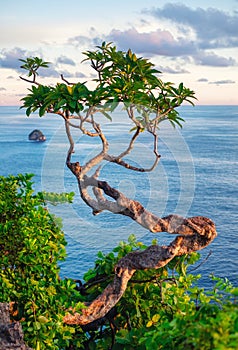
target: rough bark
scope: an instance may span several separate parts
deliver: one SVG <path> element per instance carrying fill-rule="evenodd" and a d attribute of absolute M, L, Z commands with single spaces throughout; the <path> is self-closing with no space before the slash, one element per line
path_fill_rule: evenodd
<path fill-rule="evenodd" d="M 166 217 L 160 218 L 147 210 L 138 202 L 127 198 L 124 194 L 113 188 L 107 182 L 97 180 L 98 173 L 91 177 L 84 175 L 81 178 L 81 168 L 79 163 L 70 163 L 68 166 L 78 179 L 79 187 L 82 199 L 93 209 L 93 213 L 97 214 L 104 210 L 108 210 L 114 213 L 128 216 L 142 226 L 152 232 L 166 232 L 179 235 L 167 246 L 152 245 L 143 251 L 135 251 L 120 259 L 115 268 L 115 275 L 114 279 L 96 299 L 86 308 L 82 310 L 82 314 L 76 313 L 69 313 L 64 318 L 64 322 L 68 324 L 77 324 L 84 326 L 102 318 L 113 308 L 120 299 L 125 291 L 129 280 L 137 270 L 156 269 L 163 267 L 176 256 L 180 256 L 184 254 L 188 254 L 201 249 L 210 244 L 217 234 L 213 221 L 208 218 L 200 216 L 188 218 L 184 218 L 173 214 Z M 95 199 L 90 196 L 87 190 L 91 185 L 94 189 Z M 113 201 L 107 199 L 104 194 L 113 199 Z"/>
<path fill-rule="evenodd" d="M 0 303 L 0 350 L 32 350 L 25 343 L 23 339 L 23 333 L 22 328 L 20 322 L 11 322 L 10 320 L 9 305 L 6 303 Z"/>

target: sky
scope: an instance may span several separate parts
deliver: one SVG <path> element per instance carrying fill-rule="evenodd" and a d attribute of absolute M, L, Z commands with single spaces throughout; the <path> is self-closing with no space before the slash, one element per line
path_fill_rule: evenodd
<path fill-rule="evenodd" d="M 195 91 L 198 105 L 238 105 L 238 0 L 205 0 L 195 1 L 189 0 L 175 1 L 153 0 L 122 0 L 115 2 L 111 0 L 90 1 L 82 0 L 43 0 L 39 1 L 31 0 L 0 0 L 0 105 L 21 105 L 20 100 L 27 92 L 30 86 L 18 77 L 25 73 L 20 67 L 20 58 L 33 57 L 37 56 L 51 63 L 50 68 L 42 72 L 42 76 L 39 81 L 43 84 L 53 84 L 60 80 L 60 73 L 71 82 L 92 80 L 92 72 L 88 64 L 82 63 L 83 57 L 82 52 L 93 49 L 104 41 L 114 43 L 119 50 L 127 51 L 129 48 L 138 55 L 150 59 L 161 72 L 160 78 L 164 81 L 170 81 L 176 85 L 183 81 L 185 86 Z"/>

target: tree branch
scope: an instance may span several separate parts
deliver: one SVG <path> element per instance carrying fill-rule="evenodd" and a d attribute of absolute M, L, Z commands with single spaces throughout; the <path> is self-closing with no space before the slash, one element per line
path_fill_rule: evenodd
<path fill-rule="evenodd" d="M 175 238 L 169 246 L 152 245 L 143 251 L 135 251 L 128 254 L 120 260 L 115 267 L 115 276 L 113 282 L 108 285 L 104 290 L 87 308 L 83 309 L 81 314 L 74 312 L 66 314 L 63 321 L 68 324 L 77 324 L 83 326 L 102 318 L 115 306 L 125 292 L 128 282 L 132 277 L 136 270 L 157 269 L 167 265 L 174 257 L 193 252 L 201 249 L 208 245 L 217 235 L 214 223 L 211 220 L 204 217 L 195 217 L 187 219 L 182 218 L 175 215 L 171 215 L 162 219 L 167 232 L 182 234 Z"/>
<path fill-rule="evenodd" d="M 64 77 L 62 73 L 60 76 L 63 81 L 67 83 L 66 84 L 70 85 L 74 85 L 77 83 L 74 83 L 67 81 Z"/>
<path fill-rule="evenodd" d="M 100 127 L 99 124 L 98 124 L 94 122 L 93 125 L 94 128 L 101 140 L 102 145 L 102 149 L 100 153 L 94 157 L 82 167 L 81 175 L 81 179 L 84 174 L 85 174 L 95 166 L 99 164 L 100 164 L 103 159 L 109 148 L 108 142 L 105 136 L 102 132 Z"/>
<path fill-rule="evenodd" d="M 135 141 L 139 135 L 141 130 L 142 129 L 138 126 L 137 125 L 136 131 L 132 137 L 130 142 L 129 145 L 126 150 L 116 157 L 112 156 L 110 157 L 113 158 L 114 160 L 119 159 L 120 159 L 129 154 L 133 148 Z"/>
<path fill-rule="evenodd" d="M 40 83 L 36 82 L 36 74 L 33 73 L 33 79 L 32 80 L 25 78 L 21 76 L 18 77 L 24 81 L 34 84 L 38 85 L 38 86 L 42 85 Z"/>
<path fill-rule="evenodd" d="M 212 220 L 201 216 L 186 218 L 173 214 L 162 218 L 160 218 L 146 210 L 139 202 L 129 199 L 119 191 L 111 187 L 107 182 L 98 180 L 99 168 L 93 176 L 89 177 L 85 175 L 82 177 L 78 175 L 78 180 L 81 196 L 88 205 L 93 208 L 94 215 L 103 210 L 108 210 L 112 212 L 128 216 L 142 226 L 153 232 L 166 232 L 179 235 L 167 246 L 152 245 L 143 251 L 135 251 L 120 259 L 115 268 L 115 276 L 113 282 L 106 287 L 102 294 L 97 297 L 88 307 L 82 310 L 82 314 L 75 312 L 68 314 L 64 317 L 64 322 L 68 324 L 78 324 L 83 326 L 102 318 L 113 308 L 120 299 L 124 293 L 128 282 L 137 270 L 156 269 L 163 267 L 176 256 L 180 256 L 186 254 L 202 249 L 212 242 L 217 234 L 215 226 Z M 92 199 L 86 191 L 89 186 L 93 186 L 96 199 Z M 111 201 L 104 197 L 104 194 L 115 200 Z"/>
<path fill-rule="evenodd" d="M 112 158 L 108 155 L 107 155 L 103 158 L 106 160 L 110 162 L 112 162 L 124 167 L 124 168 L 135 171 L 140 172 L 151 172 L 157 165 L 159 161 L 160 156 L 156 158 L 154 162 L 150 168 L 141 168 L 131 165 L 128 163 L 120 159 L 114 158 Z"/>
<path fill-rule="evenodd" d="M 131 165 L 127 162 L 123 161 L 122 158 L 130 153 L 133 148 L 135 140 L 139 135 L 141 129 L 138 125 L 136 131 L 133 136 L 127 149 L 119 155 L 117 156 L 113 156 L 105 153 L 104 160 L 115 163 L 128 169 L 131 170 L 139 172 L 150 172 L 154 170 L 158 163 L 161 156 L 158 153 L 157 147 L 158 145 L 158 136 L 155 134 L 153 134 L 154 138 L 154 148 L 155 160 L 151 167 L 149 168 L 141 168 Z"/>

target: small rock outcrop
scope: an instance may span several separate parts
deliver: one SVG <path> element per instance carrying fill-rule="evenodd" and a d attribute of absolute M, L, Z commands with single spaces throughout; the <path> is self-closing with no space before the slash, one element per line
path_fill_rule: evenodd
<path fill-rule="evenodd" d="M 41 142 L 46 141 L 46 137 L 45 136 L 40 130 L 36 129 L 34 130 L 29 134 L 28 139 L 32 141 L 37 141 Z"/>
<path fill-rule="evenodd" d="M 10 322 L 9 304 L 5 303 L 0 303 L 0 350 L 33 350 L 27 346 L 24 341 L 22 328 L 20 322 Z"/>

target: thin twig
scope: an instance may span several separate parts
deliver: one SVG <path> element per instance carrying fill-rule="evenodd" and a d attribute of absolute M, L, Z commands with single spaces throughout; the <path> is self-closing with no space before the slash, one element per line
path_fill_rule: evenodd
<path fill-rule="evenodd" d="M 36 76 L 33 72 L 34 77 L 33 80 L 32 80 L 19 76 L 19 78 L 27 82 L 38 85 L 38 86 L 42 85 L 40 83 L 36 82 L 35 78 L 36 80 Z"/>
<path fill-rule="evenodd" d="M 66 80 L 63 76 L 63 74 L 59 75 L 61 76 L 61 79 L 69 85 L 75 85 L 75 83 L 72 83 Z"/>
<path fill-rule="evenodd" d="M 191 271 L 195 271 L 196 270 L 201 266 L 208 260 L 212 253 L 212 250 L 210 250 L 210 251 L 200 264 L 195 267 L 188 270 L 189 274 Z"/>

